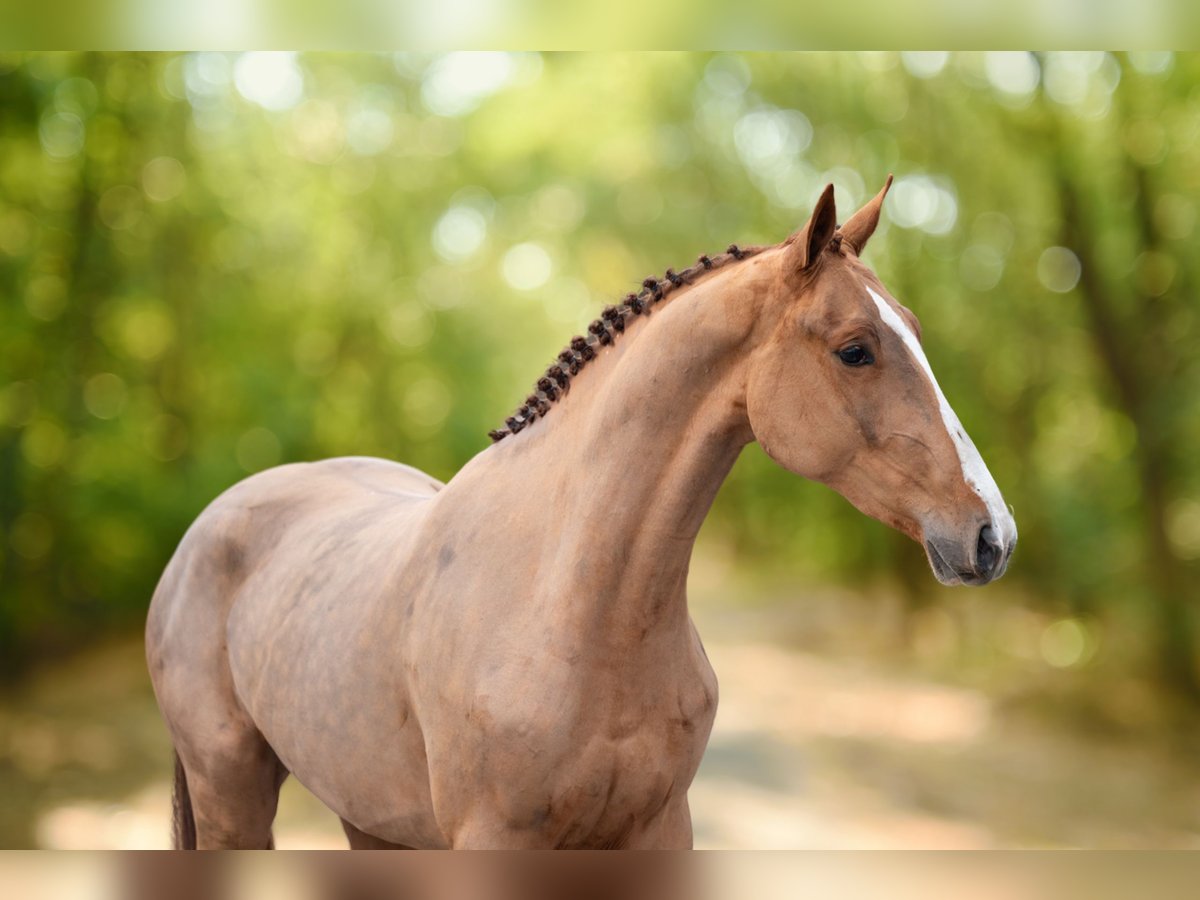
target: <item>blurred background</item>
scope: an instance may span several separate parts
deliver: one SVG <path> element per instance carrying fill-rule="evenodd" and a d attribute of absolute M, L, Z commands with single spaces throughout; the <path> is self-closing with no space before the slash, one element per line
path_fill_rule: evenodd
<path fill-rule="evenodd" d="M 843 217 L 897 176 L 867 258 L 894 294 L 919 314 L 934 371 L 1015 510 L 1022 541 L 1005 580 L 983 591 L 939 587 L 917 545 L 859 514 L 834 493 L 785 473 L 751 445 L 721 492 L 696 549 L 690 595 L 723 690 L 715 733 L 691 799 L 700 846 L 1200 846 L 1200 674 L 1196 611 L 1200 566 L 1200 255 L 1195 253 L 1200 192 L 1200 57 L 1183 53 L 787 53 L 783 54 L 0 54 L 0 677 L 0 847 L 157 847 L 167 840 L 169 748 L 143 668 L 140 628 L 157 578 L 187 526 L 216 494 L 245 475 L 282 462 L 356 453 L 400 459 L 445 480 L 479 450 L 566 339 L 644 278 L 735 242 L 775 243 L 804 222 L 821 188 L 832 180 Z M 281 846 L 340 845 L 336 820 L 293 783 L 287 786 L 278 833 Z"/>

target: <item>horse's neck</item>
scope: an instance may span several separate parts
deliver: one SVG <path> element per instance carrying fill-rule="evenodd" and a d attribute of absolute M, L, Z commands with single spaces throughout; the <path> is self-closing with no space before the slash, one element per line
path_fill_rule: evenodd
<path fill-rule="evenodd" d="M 617 641 L 660 627 L 687 628 L 685 577 L 695 538 L 720 486 L 743 447 L 752 437 L 744 410 L 744 364 L 753 325 L 753 290 L 744 271 L 741 278 L 715 277 L 692 288 L 640 320 L 576 378 L 570 394 L 530 434 L 529 457 L 521 465 L 538 465 L 547 475 L 549 521 L 554 522 L 553 576 L 578 614 L 579 627 Z"/>

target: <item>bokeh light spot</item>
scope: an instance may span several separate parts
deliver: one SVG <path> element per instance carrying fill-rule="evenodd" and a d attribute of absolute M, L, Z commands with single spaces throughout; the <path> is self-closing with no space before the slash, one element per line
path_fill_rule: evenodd
<path fill-rule="evenodd" d="M 967 287 L 977 291 L 989 291 L 998 284 L 1004 270 L 1004 258 L 993 246 L 986 244 L 973 244 L 964 251 L 960 260 L 960 274 Z"/>
<path fill-rule="evenodd" d="M 449 262 L 461 262 L 473 256 L 483 244 L 487 234 L 487 223 L 483 214 L 472 206 L 458 205 L 450 208 L 440 217 L 433 229 L 432 242 L 435 252 L 443 259 Z"/>
<path fill-rule="evenodd" d="M 143 361 L 152 361 L 160 357 L 173 342 L 175 333 L 173 320 L 160 305 L 141 305 L 128 311 L 119 319 L 118 334 L 121 347 L 129 357 Z"/>
<path fill-rule="evenodd" d="M 289 109 L 300 103 L 304 93 L 304 78 L 295 53 L 282 51 L 257 51 L 241 54 L 234 66 L 233 76 L 236 88 L 243 97 L 266 109 L 276 111 Z"/>
<path fill-rule="evenodd" d="M 952 230 L 957 220 L 957 199 L 948 181 L 923 175 L 901 177 L 897 180 L 891 192 L 892 203 L 888 211 L 892 221 L 903 228 L 917 228 L 931 234 L 946 234 Z"/>
<path fill-rule="evenodd" d="M 804 114 L 796 110 L 785 110 L 773 108 L 761 108 L 747 113 L 740 118 L 734 127 L 734 141 L 739 156 L 748 168 L 759 169 L 770 166 L 781 159 L 791 159 L 807 150 L 813 138 L 812 125 Z"/>
<path fill-rule="evenodd" d="M 902 64 L 909 74 L 920 79 L 927 79 L 935 77 L 944 70 L 950 59 L 950 53 L 942 51 L 902 51 L 900 55 Z"/>
<path fill-rule="evenodd" d="M 1047 54 L 1043 82 L 1046 93 L 1053 101 L 1062 105 L 1076 107 L 1075 113 L 1090 117 L 1106 114 L 1109 108 L 1111 94 L 1118 84 L 1120 77 L 1120 67 L 1110 55 L 1101 51 L 1070 51 Z"/>
<path fill-rule="evenodd" d="M 1144 75 L 1161 75 L 1169 73 L 1174 64 L 1174 54 L 1169 51 L 1131 51 L 1126 52 L 1126 57 L 1135 70 Z"/>
<path fill-rule="evenodd" d="M 53 112 L 43 116 L 39 126 L 39 136 L 42 148 L 47 155 L 56 159 L 68 159 L 78 154 L 83 149 L 86 133 L 84 124 L 78 116 L 72 113 Z"/>
<path fill-rule="evenodd" d="M 752 76 L 747 62 L 738 55 L 722 54 L 713 58 L 706 66 L 703 83 L 712 93 L 731 98 L 740 98 L 751 84 Z"/>
<path fill-rule="evenodd" d="M 526 291 L 538 288 L 545 284 L 553 274 L 553 265 L 550 255 L 539 243 L 527 242 L 512 247 L 504 256 L 501 267 L 502 275 L 507 283 L 518 290 Z"/>
<path fill-rule="evenodd" d="M 53 321 L 59 318 L 65 309 L 67 302 L 66 286 L 62 278 L 56 274 L 44 273 L 32 277 L 27 284 L 23 297 L 26 308 L 31 316 L 42 321 Z"/>
<path fill-rule="evenodd" d="M 327 165 L 336 161 L 342 153 L 345 145 L 345 135 L 340 113 L 333 103 L 322 100 L 309 100 L 302 104 L 292 115 L 291 128 L 294 140 L 291 144 L 292 152 L 301 158 L 318 164 Z"/>
<path fill-rule="evenodd" d="M 84 120 L 90 117 L 97 109 L 99 95 L 95 85 L 90 79 L 82 77 L 73 77 L 65 80 L 58 85 L 54 93 L 54 106 L 59 112 L 72 114 Z"/>
<path fill-rule="evenodd" d="M 188 99 L 194 104 L 202 103 L 225 92 L 231 78 L 229 58 L 224 53 L 208 51 L 188 54 L 183 61 L 183 78 Z"/>
<path fill-rule="evenodd" d="M 1042 633 L 1040 640 L 1040 649 L 1042 657 L 1048 664 L 1056 668 L 1066 668 L 1076 665 L 1082 661 L 1087 647 L 1087 636 L 1079 620 L 1068 618 L 1059 620 L 1048 625 Z"/>
<path fill-rule="evenodd" d="M 516 66 L 511 55 L 505 52 L 483 51 L 462 51 L 448 54 L 437 60 L 425 73 L 421 91 L 422 102 L 430 111 L 443 116 L 456 116 L 468 113 L 487 97 L 504 88 L 515 74 Z"/>
<path fill-rule="evenodd" d="M 1172 501 L 1167 511 L 1167 532 L 1172 548 L 1181 559 L 1188 560 L 1200 559 L 1200 501 L 1189 497 L 1181 497 Z"/>
<path fill-rule="evenodd" d="M 53 420 L 40 418 L 27 425 L 22 434 L 21 443 L 22 452 L 27 461 L 33 466 L 44 469 L 54 468 L 63 460 L 67 446 L 67 437 L 61 426 Z"/>
<path fill-rule="evenodd" d="M 84 405 L 93 416 L 100 419 L 111 419 L 119 415 L 125 405 L 127 397 L 127 391 L 124 381 L 117 375 L 108 372 L 95 375 L 85 383 L 83 393 Z"/>
<path fill-rule="evenodd" d="M 1038 64 L 1032 54 L 1024 51 L 992 51 L 986 53 L 984 59 L 984 69 L 987 80 L 1002 97 L 1020 104 L 1027 103 L 1031 98 L 1039 83 L 1040 71 Z"/>
<path fill-rule="evenodd" d="M 142 169 L 142 183 L 143 189 L 148 198 L 156 202 L 165 202 L 175 198 L 185 189 L 187 176 L 183 166 L 177 159 L 167 156 L 160 156 L 148 162 Z"/>
<path fill-rule="evenodd" d="M 1066 247 L 1052 246 L 1043 251 L 1037 263 L 1037 277 L 1041 284 L 1049 290 L 1059 293 L 1067 293 L 1076 287 L 1081 275 L 1081 264 L 1075 253 Z"/>
<path fill-rule="evenodd" d="M 346 121 L 346 139 L 353 151 L 360 155 L 368 156 L 382 153 L 390 147 L 394 138 L 395 128 L 392 118 L 388 111 L 376 106 L 362 105 L 352 111 Z"/>
<path fill-rule="evenodd" d="M 1148 250 L 1138 255 L 1134 265 L 1136 284 L 1144 295 L 1158 298 L 1169 290 L 1177 274 L 1177 263 L 1171 255 L 1160 251 Z"/>

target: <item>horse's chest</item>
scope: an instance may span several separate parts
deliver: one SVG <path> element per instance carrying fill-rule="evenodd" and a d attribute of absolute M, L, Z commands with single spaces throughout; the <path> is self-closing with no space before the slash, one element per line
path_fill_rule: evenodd
<path fill-rule="evenodd" d="M 473 677 L 439 683 L 437 692 L 421 697 L 417 714 L 425 734 L 432 791 L 438 817 L 453 840 L 460 829 L 484 819 L 539 846 L 634 846 L 673 803 L 681 803 L 700 762 L 716 710 L 716 682 L 701 649 L 685 637 L 664 648 L 650 663 L 609 653 L 592 662 L 585 651 L 522 655 L 507 648 L 474 657 Z"/>
<path fill-rule="evenodd" d="M 558 796 L 563 806 L 559 843 L 564 846 L 625 846 L 640 832 L 662 815 L 668 804 L 684 796 L 703 751 L 703 743 L 686 745 L 682 740 L 665 740 L 662 732 L 647 729 L 641 733 L 610 743 L 594 756 L 581 758 L 579 770 L 567 778 L 567 785 Z M 600 789 L 588 797 L 577 797 L 572 784 L 588 784 Z"/>
<path fill-rule="evenodd" d="M 694 683 L 681 690 L 668 688 L 650 700 L 609 709 L 580 707 L 586 717 L 573 722 L 572 753 L 543 757 L 541 808 L 532 810 L 534 820 L 545 814 L 545 831 L 560 846 L 623 846 L 662 815 L 670 803 L 682 800 L 701 760 L 715 711 L 715 694 L 705 683 Z"/>

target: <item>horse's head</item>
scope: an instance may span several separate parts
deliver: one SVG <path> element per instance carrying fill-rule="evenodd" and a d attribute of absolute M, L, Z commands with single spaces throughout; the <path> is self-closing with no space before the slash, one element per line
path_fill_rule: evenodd
<path fill-rule="evenodd" d="M 923 543 L 936 577 L 944 584 L 984 585 L 1003 574 L 1017 539 L 1016 526 L 987 467 L 940 389 L 923 351 L 917 318 L 894 298 L 859 257 L 878 222 L 881 206 L 892 179 L 881 192 L 838 228 L 832 186 L 827 187 L 807 224 L 770 257 L 778 267 L 764 312 L 768 331 L 750 367 L 747 399 L 749 420 L 756 439 L 768 454 L 790 470 L 833 487 L 860 510 Z"/>

